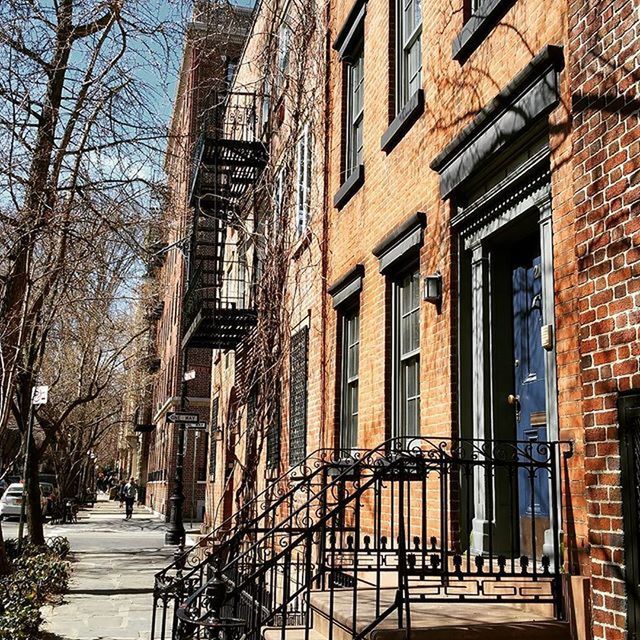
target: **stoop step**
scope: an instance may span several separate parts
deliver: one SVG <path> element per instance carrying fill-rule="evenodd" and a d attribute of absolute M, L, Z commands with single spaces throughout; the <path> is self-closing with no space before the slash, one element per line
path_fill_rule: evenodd
<path fill-rule="evenodd" d="M 570 623 L 555 620 L 545 605 L 531 605 L 526 610 L 516 605 L 497 603 L 462 603 L 456 601 L 449 603 L 412 603 L 411 608 L 411 640 L 571 640 Z M 333 610 L 333 622 L 329 620 L 330 601 L 329 592 L 313 592 L 311 598 L 314 632 L 327 639 L 332 626 L 332 640 L 349 640 L 353 639 L 352 622 L 352 590 L 338 591 L 334 593 Z M 364 630 L 373 620 L 377 592 L 373 589 L 359 589 L 358 594 L 356 627 L 359 632 Z M 407 630 L 397 629 L 397 614 L 394 612 L 367 635 L 372 640 L 406 640 Z M 393 603 L 396 589 L 380 589 L 381 611 Z M 303 636 L 294 640 L 305 640 Z M 268 640 L 279 640 L 276 636 Z"/>
<path fill-rule="evenodd" d="M 286 627 L 283 638 L 282 629 L 279 627 L 266 627 L 262 629 L 262 636 L 263 640 L 305 640 L 305 627 Z M 311 640 L 326 640 L 324 636 L 314 629 L 310 629 L 308 639 Z"/>

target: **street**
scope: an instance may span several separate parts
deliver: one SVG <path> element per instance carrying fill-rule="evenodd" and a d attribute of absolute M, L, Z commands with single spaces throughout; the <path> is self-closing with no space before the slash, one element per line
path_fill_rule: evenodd
<path fill-rule="evenodd" d="M 71 544 L 72 574 L 69 591 L 60 605 L 43 608 L 43 637 L 47 640 L 143 640 L 149 637 L 152 603 L 153 574 L 169 561 L 173 552 L 172 548 L 163 546 L 165 524 L 142 507 L 137 507 L 132 520 L 124 521 L 124 510 L 119 509 L 118 504 L 101 498 L 94 508 L 79 512 L 77 525 L 46 526 L 45 536 L 66 536 Z M 17 522 L 4 522 L 5 537 L 13 537 L 17 531 Z"/>

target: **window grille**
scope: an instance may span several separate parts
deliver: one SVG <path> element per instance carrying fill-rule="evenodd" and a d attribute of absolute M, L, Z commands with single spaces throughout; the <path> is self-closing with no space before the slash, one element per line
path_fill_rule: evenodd
<path fill-rule="evenodd" d="M 270 423 L 267 430 L 266 455 L 267 467 L 271 469 L 278 466 L 280 461 L 280 444 L 281 422 L 281 416 L 279 400 L 279 388 L 276 393 L 275 404 L 272 414 Z"/>
<path fill-rule="evenodd" d="M 291 466 L 299 464 L 304 458 L 306 453 L 307 403 L 308 348 L 309 329 L 305 327 L 292 336 L 290 358 L 290 397 L 289 452 L 289 462 Z"/>

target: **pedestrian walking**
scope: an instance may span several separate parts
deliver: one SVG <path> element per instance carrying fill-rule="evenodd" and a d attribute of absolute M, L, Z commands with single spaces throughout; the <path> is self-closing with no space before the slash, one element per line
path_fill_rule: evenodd
<path fill-rule="evenodd" d="M 119 507 L 121 508 L 123 507 L 124 499 L 124 488 L 126 484 L 125 480 L 121 480 L 117 488 L 117 491 L 115 499 L 119 500 Z"/>
<path fill-rule="evenodd" d="M 133 509 L 134 505 L 138 492 L 138 487 L 135 478 L 131 477 L 129 482 L 124 486 L 122 493 L 126 506 L 126 511 L 125 520 L 131 519 L 133 513 Z"/>

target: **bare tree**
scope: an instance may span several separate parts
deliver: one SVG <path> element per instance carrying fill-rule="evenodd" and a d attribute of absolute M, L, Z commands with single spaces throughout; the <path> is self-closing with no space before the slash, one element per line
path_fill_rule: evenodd
<path fill-rule="evenodd" d="M 31 391 L 42 367 L 50 367 L 59 352 L 62 311 L 75 311 L 88 301 L 75 294 L 82 279 L 105 283 L 104 246 L 118 259 L 138 253 L 144 220 L 160 188 L 159 161 L 166 137 L 165 119 L 158 109 L 160 85 L 153 82 L 154 74 L 166 76 L 172 62 L 173 43 L 180 34 L 174 19 L 180 5 L 172 4 L 175 13 L 167 15 L 165 3 L 141 0 L 60 0 L 56 1 L 8 0 L 0 5 L 0 327 L 0 433 L 6 426 L 11 412 L 22 434 L 26 433 Z M 113 379 L 104 377 L 104 367 L 115 369 L 121 355 L 116 346 L 105 352 L 97 349 L 84 355 L 78 375 L 86 378 L 78 388 L 74 403 L 50 418 L 50 409 L 39 411 L 36 418 L 45 432 L 55 433 L 80 406 L 96 400 Z M 30 506 L 37 511 L 37 469 L 27 476 Z M 26 443 L 35 460 L 41 452 L 34 440 Z M 31 536 L 41 537 L 36 527 Z M 71 331 L 70 320 L 63 331 Z M 115 297 L 125 298 L 121 289 Z M 53 436 L 44 439 L 47 447 Z"/>

